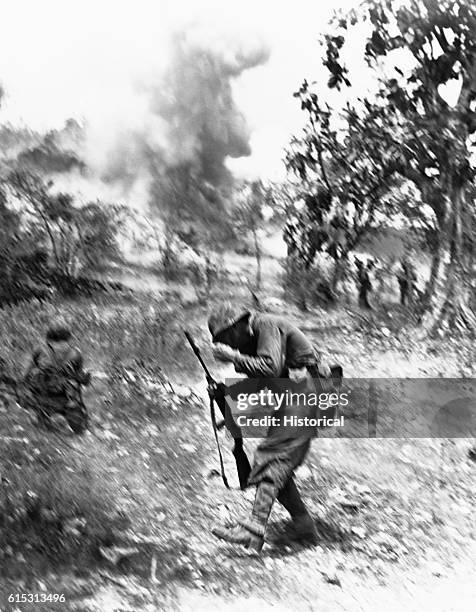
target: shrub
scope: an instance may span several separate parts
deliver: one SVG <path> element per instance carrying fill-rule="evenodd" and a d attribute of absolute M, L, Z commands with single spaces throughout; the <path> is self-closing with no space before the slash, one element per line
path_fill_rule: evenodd
<path fill-rule="evenodd" d="M 115 483 L 86 457 L 75 457 L 74 451 L 64 451 L 56 437 L 39 432 L 29 432 L 29 437 L 23 439 L 5 435 L 2 441 L 4 446 L 0 463 L 2 478 L 0 497 L 0 551 L 0 573 L 5 576 L 21 572 L 22 565 L 18 563 L 18 554 L 22 554 L 28 566 L 40 565 L 41 569 L 58 564 L 86 564 L 96 557 L 99 546 L 109 545 L 117 539 L 120 529 L 126 526 L 124 517 L 117 511 L 114 501 L 118 494 Z M 3 433 L 8 433 L 3 422 Z"/>
<path fill-rule="evenodd" d="M 293 257 L 289 257 L 285 260 L 282 278 L 283 286 L 288 298 L 293 301 L 303 310 L 307 310 L 308 307 L 316 304 L 327 306 L 335 302 L 335 297 L 331 289 L 329 281 L 326 274 L 321 267 L 315 266 L 307 268 L 297 259 Z"/>

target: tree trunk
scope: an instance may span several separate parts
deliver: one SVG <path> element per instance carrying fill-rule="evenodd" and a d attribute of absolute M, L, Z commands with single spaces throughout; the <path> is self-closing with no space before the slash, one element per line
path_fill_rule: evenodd
<path fill-rule="evenodd" d="M 262 275 L 262 271 L 261 260 L 262 256 L 261 249 L 257 232 L 256 228 L 254 228 L 253 231 L 254 247 L 257 266 L 256 277 L 256 288 L 258 291 L 261 289 Z"/>
<path fill-rule="evenodd" d="M 433 254 L 430 275 L 418 305 L 418 310 L 421 317 L 427 312 L 432 309 L 432 305 L 436 294 L 437 288 L 441 280 L 443 269 L 443 261 L 445 253 L 442 236 L 441 237 L 442 232 L 438 231 L 436 242 Z"/>
<path fill-rule="evenodd" d="M 476 317 L 472 311 L 470 306 L 471 294 L 470 288 L 467 284 L 467 280 L 463 270 L 455 265 L 450 265 L 448 273 L 448 289 L 442 305 L 432 329 L 433 332 L 437 332 L 443 329 L 450 330 L 453 335 L 455 332 L 476 331 Z"/>
<path fill-rule="evenodd" d="M 442 305 L 438 311 L 431 332 L 440 332 L 444 329 L 449 330 L 453 333 L 458 330 L 462 332 L 470 330 L 476 332 L 476 317 L 471 310 L 471 292 L 469 272 L 463 247 L 462 234 L 462 219 L 466 204 L 466 194 L 463 187 L 459 187 L 454 193 L 450 234 L 450 262 L 447 269 L 446 282 L 446 290 Z"/>
<path fill-rule="evenodd" d="M 348 258 L 347 254 L 343 254 L 340 258 L 336 259 L 335 265 L 334 269 L 331 283 L 331 287 L 332 293 L 336 293 L 338 286 L 342 279 L 348 262 Z"/>

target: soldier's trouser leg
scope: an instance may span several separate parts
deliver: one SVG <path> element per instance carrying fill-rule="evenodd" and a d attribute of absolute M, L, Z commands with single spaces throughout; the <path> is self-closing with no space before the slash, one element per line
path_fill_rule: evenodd
<path fill-rule="evenodd" d="M 400 304 L 405 306 L 406 300 L 407 291 L 405 287 L 401 287 L 400 294 Z"/>
<path fill-rule="evenodd" d="M 292 477 L 280 491 L 277 499 L 289 513 L 293 520 L 293 524 L 296 536 L 300 539 L 303 539 L 315 544 L 318 540 L 318 536 L 314 522 L 305 505 L 298 490 L 293 477 Z"/>
<path fill-rule="evenodd" d="M 266 527 L 273 504 L 278 492 L 276 485 L 269 480 L 263 480 L 257 486 L 255 498 L 251 517 L 240 521 L 235 525 L 231 527 L 223 527 L 217 526 L 212 529 L 212 533 L 217 537 L 230 543 L 243 545 L 245 547 L 259 552 L 263 546 Z"/>
<path fill-rule="evenodd" d="M 88 425 L 88 415 L 87 410 L 84 404 L 71 402 L 70 404 L 69 401 L 62 413 L 69 425 L 72 430 L 75 434 L 82 434 L 87 429 Z"/>
<path fill-rule="evenodd" d="M 293 477 L 291 477 L 286 484 L 280 491 L 277 497 L 277 499 L 289 513 L 293 519 L 294 518 L 309 514 L 298 490 Z"/>
<path fill-rule="evenodd" d="M 64 415 L 70 427 L 75 434 L 82 434 L 87 428 L 87 417 L 82 414 L 70 414 Z"/>
<path fill-rule="evenodd" d="M 239 521 L 237 525 L 230 527 L 216 527 L 212 529 L 212 533 L 219 538 L 228 542 L 242 545 L 249 549 L 260 551 L 263 545 L 266 527 L 273 504 L 278 492 L 277 486 L 270 480 L 264 480 L 258 483 L 251 518 Z"/>
<path fill-rule="evenodd" d="M 264 480 L 257 485 L 254 503 L 250 519 L 241 522 L 241 524 L 257 536 L 264 537 L 268 520 L 272 509 L 273 504 L 278 494 L 278 489 L 275 483 L 269 480 Z"/>

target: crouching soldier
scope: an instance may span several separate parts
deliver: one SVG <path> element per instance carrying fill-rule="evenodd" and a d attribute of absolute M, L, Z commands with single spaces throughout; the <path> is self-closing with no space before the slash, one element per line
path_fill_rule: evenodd
<path fill-rule="evenodd" d="M 47 331 L 45 342 L 34 350 L 23 381 L 21 397 L 21 402 L 24 408 L 31 409 L 37 413 L 39 424 L 47 428 L 52 428 L 51 417 L 56 414 L 62 415 L 66 420 L 74 433 L 81 434 L 87 429 L 88 421 L 87 411 L 82 398 L 81 386 L 90 384 L 91 374 L 83 370 L 83 361 L 81 353 L 78 349 L 72 346 L 72 332 L 66 324 L 59 322 L 50 326 Z"/>
<path fill-rule="evenodd" d="M 290 372 L 302 372 L 311 380 L 318 375 L 329 376 L 329 368 L 318 364 L 313 345 L 301 331 L 283 318 L 269 314 L 248 312 L 224 303 L 211 313 L 208 324 L 212 336 L 214 357 L 220 361 L 233 363 L 236 371 L 252 378 L 289 378 Z M 292 428 L 270 427 L 266 437 L 257 448 L 248 482 L 249 486 L 256 485 L 256 494 L 251 516 L 231 527 L 216 527 L 211 531 L 218 538 L 259 551 L 263 545 L 266 528 L 274 501 L 278 500 L 290 514 L 297 538 L 312 544 L 317 544 L 317 535 L 314 523 L 300 495 L 294 480 L 294 471 L 304 461 L 310 446 L 311 434 L 302 428 Z M 217 393 L 218 389 L 212 388 L 211 393 Z"/>

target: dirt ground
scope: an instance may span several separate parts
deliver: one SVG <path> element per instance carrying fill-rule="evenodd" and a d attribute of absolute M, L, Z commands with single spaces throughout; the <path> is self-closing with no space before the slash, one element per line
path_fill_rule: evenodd
<path fill-rule="evenodd" d="M 131 419 L 112 419 L 105 381 L 98 379 L 85 397 L 93 414 L 92 434 L 58 443 L 58 451 L 76 470 L 87 465 L 93 480 L 114 483 L 114 506 L 128 519 L 113 545 L 104 547 L 89 569 L 70 563 L 30 563 L 27 553 L 10 557 L 16 570 L 0 580 L 0 612 L 57 610 L 89 612 L 162 611 L 292 611 L 346 612 L 401 611 L 466 612 L 474 608 L 476 597 L 476 465 L 466 457 L 471 440 L 321 438 L 314 441 L 309 458 L 298 472 L 298 483 L 315 519 L 322 541 L 310 549 L 294 543 L 289 535 L 287 516 L 279 506 L 273 510 L 268 540 L 261 555 L 254 555 L 213 539 L 210 527 L 250 511 L 254 492 L 240 492 L 226 434 L 220 434 L 225 448 L 225 464 L 233 488 L 227 491 L 221 482 L 206 401 L 205 386 L 197 369 L 172 378 L 175 398 L 166 416 L 131 408 Z M 285 312 L 313 337 L 329 360 L 341 362 L 347 376 L 402 377 L 459 376 L 466 363 L 461 344 L 424 342 L 411 333 L 391 329 L 399 310 L 385 322 L 391 331 L 382 333 L 383 322 L 343 308 L 330 313 L 318 310 L 303 314 L 288 305 Z M 42 432 L 35 430 L 27 413 L 19 409 L 1 413 L 3 444 L 16 444 L 14 438 L 28 439 L 29 449 L 42 448 Z M 10 592 L 65 593 L 65 604 L 7 603 Z M 192 313 L 193 326 L 206 328 L 204 309 Z M 275 283 L 276 261 L 267 282 L 269 287 Z M 225 377 L 228 371 L 213 365 L 215 375 Z M 246 441 L 247 450 L 252 452 L 254 441 Z"/>

